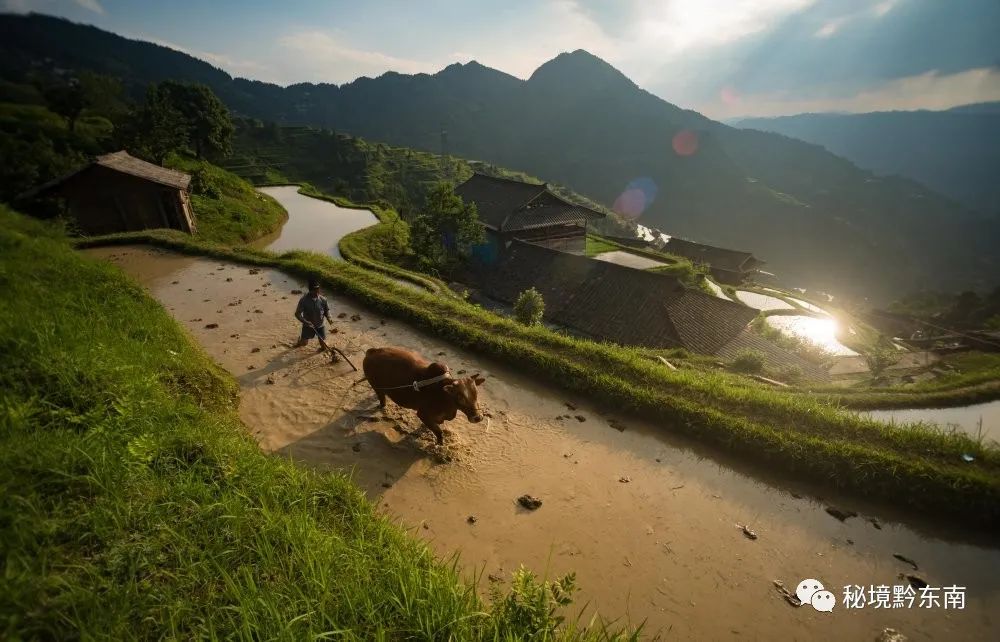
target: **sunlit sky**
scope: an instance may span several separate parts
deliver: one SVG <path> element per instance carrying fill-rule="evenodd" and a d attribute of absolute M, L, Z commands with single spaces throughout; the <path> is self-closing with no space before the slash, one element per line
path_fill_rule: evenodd
<path fill-rule="evenodd" d="M 741 116 L 791 114 L 806 111 L 869 111 L 895 109 L 941 109 L 965 103 L 1000 100 L 1000 0 L 435 0 L 427 2 L 290 1 L 138 2 L 123 0 L 0 0 L 7 11 L 52 13 L 132 37 L 154 41 L 202 58 L 230 73 L 285 85 L 304 81 L 342 83 L 392 70 L 404 73 L 435 72 L 452 63 L 473 60 L 521 78 L 560 52 L 583 48 L 613 64 L 642 87 L 671 102 L 719 119 Z"/>

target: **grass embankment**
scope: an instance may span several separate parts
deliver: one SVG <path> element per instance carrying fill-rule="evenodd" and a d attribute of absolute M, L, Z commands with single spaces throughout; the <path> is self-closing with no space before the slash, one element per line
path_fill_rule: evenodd
<path fill-rule="evenodd" d="M 192 203 L 195 215 L 198 236 L 213 242 L 232 244 L 251 242 L 276 230 L 287 218 L 287 212 L 272 198 L 256 191 L 250 183 L 235 175 L 206 161 L 174 155 L 166 160 L 165 165 L 192 175 Z"/>
<path fill-rule="evenodd" d="M 102 244 L 146 242 L 183 252 L 281 268 L 297 275 L 318 275 L 332 291 L 352 297 L 379 312 L 410 323 L 455 344 L 506 362 L 522 371 L 530 371 L 566 389 L 587 394 L 609 405 L 662 423 L 666 428 L 781 467 L 812 481 L 820 481 L 864 495 L 878 496 L 893 503 L 950 515 L 971 524 L 1000 525 L 1000 452 L 962 435 L 946 435 L 924 430 L 909 430 L 859 418 L 808 396 L 786 394 L 736 375 L 690 369 L 669 370 L 649 359 L 644 351 L 564 336 L 540 327 L 526 327 L 462 301 L 415 291 L 362 268 L 312 253 L 291 252 L 278 256 L 265 252 L 208 245 L 179 233 L 152 232 L 119 235 L 101 240 Z M 975 455 L 972 464 L 961 461 L 963 452 Z"/>
<path fill-rule="evenodd" d="M 704 266 L 696 265 L 688 259 L 674 255 L 647 248 L 638 248 L 618 243 L 611 239 L 594 233 L 588 233 L 586 241 L 586 255 L 592 257 L 605 252 L 614 251 L 623 251 L 664 263 L 666 265 L 649 268 L 649 271 L 675 276 L 685 285 L 713 294 L 705 281 L 708 271 Z"/>
<path fill-rule="evenodd" d="M 51 228 L 0 209 L 0 283 L 5 299 L 0 311 L 0 486 L 0 639 L 356 639 L 604 639 L 612 636 L 597 628 L 583 635 L 569 627 L 554 635 L 553 590 L 516 573 L 515 590 L 486 607 L 451 565 L 436 560 L 425 545 L 382 517 L 344 475 L 314 472 L 261 452 L 236 415 L 238 387 L 143 290 L 110 265 L 81 258 Z M 38 300 L 58 300 L 39 315 Z"/>

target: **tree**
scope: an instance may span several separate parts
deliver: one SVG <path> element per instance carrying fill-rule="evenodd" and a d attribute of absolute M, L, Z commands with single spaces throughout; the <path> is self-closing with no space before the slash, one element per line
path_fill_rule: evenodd
<path fill-rule="evenodd" d="M 875 345 L 871 348 L 863 353 L 864 358 L 872 375 L 876 379 L 880 377 L 885 370 L 899 360 L 899 356 L 897 351 L 889 339 L 881 335 Z"/>
<path fill-rule="evenodd" d="M 411 225 L 411 242 L 418 259 L 425 267 L 438 270 L 450 268 L 456 263 L 468 257 L 473 245 L 484 242 L 483 227 L 479 220 L 475 204 L 465 204 L 461 198 L 454 193 L 452 186 L 446 183 L 438 183 L 427 195 L 424 206 Z"/>
<path fill-rule="evenodd" d="M 124 126 L 121 136 L 124 146 L 136 155 L 161 164 L 170 153 L 186 150 L 189 144 L 189 129 L 185 117 L 173 104 L 169 95 L 154 85 L 148 89 L 144 103 L 131 117 Z"/>
<path fill-rule="evenodd" d="M 533 286 L 519 294 L 514 306 L 514 313 L 518 321 L 525 325 L 531 326 L 537 324 L 542 320 L 544 313 L 544 301 L 542 295 Z"/>
<path fill-rule="evenodd" d="M 79 82 L 74 79 L 69 82 L 50 85 L 44 89 L 43 94 L 50 110 L 65 118 L 70 131 L 74 133 L 76 121 L 86 105 L 84 92 Z"/>
<path fill-rule="evenodd" d="M 201 158 L 206 154 L 218 154 L 225 155 L 229 153 L 234 128 L 229 110 L 207 86 L 202 84 L 185 84 L 166 80 L 158 85 L 156 91 L 165 95 L 168 101 L 185 119 L 189 141 L 193 146 L 196 157 Z"/>

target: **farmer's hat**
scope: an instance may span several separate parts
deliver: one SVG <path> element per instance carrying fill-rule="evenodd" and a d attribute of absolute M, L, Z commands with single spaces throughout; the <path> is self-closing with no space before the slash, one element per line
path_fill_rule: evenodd
<path fill-rule="evenodd" d="M 317 278 L 311 276 L 308 281 L 308 288 L 311 290 L 319 288 L 320 284 Z"/>

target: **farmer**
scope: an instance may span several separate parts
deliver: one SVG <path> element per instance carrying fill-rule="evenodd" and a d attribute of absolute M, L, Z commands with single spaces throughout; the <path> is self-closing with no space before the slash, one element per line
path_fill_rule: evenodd
<path fill-rule="evenodd" d="M 318 333 L 320 339 L 326 340 L 326 330 L 323 322 L 324 318 L 332 324 L 327 301 L 320 293 L 320 284 L 316 278 L 310 278 L 308 284 L 309 292 L 301 297 L 294 314 L 295 318 L 302 323 L 301 336 L 295 347 L 301 347 L 307 345 L 308 341 Z M 321 343 L 319 348 L 320 352 L 324 349 Z"/>

